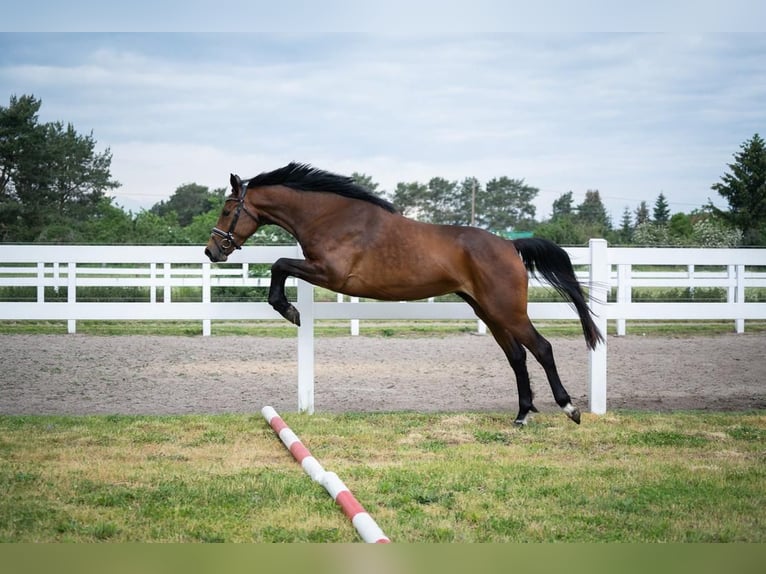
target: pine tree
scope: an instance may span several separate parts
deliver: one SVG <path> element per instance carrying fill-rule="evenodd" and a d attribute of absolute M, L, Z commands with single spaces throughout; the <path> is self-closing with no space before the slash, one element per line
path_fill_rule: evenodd
<path fill-rule="evenodd" d="M 650 222 L 649 209 L 646 201 L 641 201 L 639 205 L 635 211 L 635 220 L 634 229 L 645 223 Z"/>
<path fill-rule="evenodd" d="M 577 207 L 577 220 L 582 223 L 595 226 L 600 227 L 605 231 L 611 227 L 609 216 L 601 199 L 599 190 L 587 190 L 584 201 Z"/>
<path fill-rule="evenodd" d="M 743 234 L 743 243 L 749 245 L 766 243 L 766 142 L 756 133 L 752 138 L 741 145 L 741 151 L 734 154 L 735 162 L 728 165 L 730 172 L 723 175 L 720 182 L 712 185 L 712 189 L 728 201 L 729 211 L 723 211 L 710 204 L 712 211 L 728 224 L 741 230 Z"/>
<path fill-rule="evenodd" d="M 670 211 L 668 203 L 662 191 L 657 198 L 654 206 L 653 215 L 653 220 L 656 225 L 665 225 L 669 222 L 670 216 Z"/>
<path fill-rule="evenodd" d="M 621 221 L 620 236 L 621 242 L 626 244 L 630 242 L 632 235 L 632 221 L 630 209 L 626 206 L 624 209 Z"/>

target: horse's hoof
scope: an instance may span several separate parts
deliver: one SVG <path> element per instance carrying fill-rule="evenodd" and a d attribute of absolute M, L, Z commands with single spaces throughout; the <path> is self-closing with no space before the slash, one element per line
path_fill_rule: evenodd
<path fill-rule="evenodd" d="M 576 410 L 570 415 L 569 415 L 571 419 L 572 420 L 577 424 L 579 425 L 581 421 L 580 412 L 578 409 L 574 409 Z"/>
<path fill-rule="evenodd" d="M 519 428 L 524 427 L 529 423 L 530 417 L 530 411 L 520 411 L 517 415 L 516 419 L 514 421 L 514 425 Z M 532 406 L 533 412 L 538 412 L 533 408 Z"/>
<path fill-rule="evenodd" d="M 581 415 L 579 409 L 575 407 L 570 403 L 569 403 L 562 409 L 568 417 L 576 423 L 580 425 Z"/>
<path fill-rule="evenodd" d="M 286 311 L 284 315 L 286 319 L 297 326 L 301 326 L 300 317 L 300 313 L 295 307 L 291 305 Z"/>

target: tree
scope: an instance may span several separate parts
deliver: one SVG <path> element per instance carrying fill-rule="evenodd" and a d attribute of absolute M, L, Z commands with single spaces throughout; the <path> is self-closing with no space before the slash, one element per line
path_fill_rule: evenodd
<path fill-rule="evenodd" d="M 536 209 L 532 202 L 540 191 L 536 188 L 525 184 L 524 179 L 511 179 L 504 176 L 499 178 L 494 178 L 487 183 L 485 192 L 480 196 L 481 200 L 477 207 L 477 223 L 482 227 L 489 230 L 499 232 L 506 232 L 523 227 L 530 227 L 530 223 L 534 220 Z"/>
<path fill-rule="evenodd" d="M 701 247 L 735 247 L 741 244 L 743 233 L 738 229 L 734 228 L 722 223 L 714 218 L 708 218 L 699 220 L 693 224 L 692 243 Z"/>
<path fill-rule="evenodd" d="M 133 223 L 134 229 L 134 242 L 140 244 L 186 244 L 191 243 L 178 223 L 175 213 L 171 212 L 164 215 L 160 215 L 150 210 L 142 210 L 136 216 Z"/>
<path fill-rule="evenodd" d="M 645 223 L 650 222 L 649 209 L 646 201 L 641 201 L 639 205 L 635 211 L 635 223 L 634 227 L 636 228 Z"/>
<path fill-rule="evenodd" d="M 25 95 L 20 97 L 11 96 L 8 108 L 0 107 L 0 240 L 11 241 L 65 241 L 76 240 L 79 233 L 79 223 L 98 212 L 106 191 L 120 185 L 111 178 L 110 169 L 112 156 L 108 148 L 102 153 L 95 152 L 96 142 L 92 135 L 81 136 L 70 123 L 65 127 L 62 122 L 39 123 L 38 113 L 42 102 L 32 96 Z"/>
<path fill-rule="evenodd" d="M 428 201 L 429 187 L 419 182 L 413 182 L 409 183 L 399 182 L 393 196 L 393 203 L 399 212 L 406 216 L 418 219 L 427 213 L 429 209 Z"/>
<path fill-rule="evenodd" d="M 207 242 L 211 234 L 212 228 L 216 226 L 218 220 L 221 214 L 221 206 L 219 205 L 204 213 L 195 216 L 189 225 L 185 226 L 183 230 L 190 243 L 197 244 L 202 244 Z"/>
<path fill-rule="evenodd" d="M 484 188 L 475 177 L 467 177 L 462 182 L 450 181 L 440 177 L 434 177 L 426 184 L 416 182 L 408 183 L 399 183 L 393 195 L 393 204 L 405 215 L 422 221 L 439 224 L 462 225 L 476 225 L 493 231 L 504 232 L 520 227 L 529 227 L 533 221 L 535 213 L 534 199 L 538 193 L 538 189 L 528 185 L 523 180 L 513 179 L 503 176 L 489 181 Z"/>
<path fill-rule="evenodd" d="M 589 238 L 587 230 L 582 226 L 575 224 L 573 217 L 562 217 L 555 220 L 551 220 L 537 225 L 534 229 L 535 236 L 548 239 L 560 245 L 581 245 L 586 244 Z"/>
<path fill-rule="evenodd" d="M 419 182 L 405 183 L 398 183 L 393 198 L 394 205 L 404 215 L 415 218 L 421 221 L 440 224 L 470 224 L 470 203 L 465 204 L 458 193 L 458 183 L 439 177 L 434 177 L 425 185 Z"/>
<path fill-rule="evenodd" d="M 752 138 L 740 145 L 741 151 L 734 154 L 735 162 L 728 165 L 730 172 L 723 175 L 720 182 L 712 185 L 712 189 L 728 201 L 729 211 L 718 210 L 711 202 L 709 206 L 716 215 L 731 226 L 741 230 L 744 244 L 766 244 L 766 142 L 756 133 Z"/>
<path fill-rule="evenodd" d="M 648 246 L 667 246 L 671 244 L 669 233 L 667 226 L 662 225 L 658 225 L 650 221 L 646 221 L 636 226 L 633 232 L 633 243 L 637 245 Z"/>
<path fill-rule="evenodd" d="M 180 227 L 186 227 L 191 223 L 195 216 L 205 213 L 214 208 L 219 207 L 226 193 L 226 189 L 220 188 L 211 192 L 208 187 L 193 183 L 189 183 L 178 187 L 167 201 L 162 201 L 152 206 L 151 211 L 162 218 L 174 212 Z"/>
<path fill-rule="evenodd" d="M 620 243 L 627 244 L 631 241 L 633 232 L 632 223 L 631 213 L 629 207 L 626 206 L 624 209 L 621 221 L 621 226 L 619 232 Z"/>
<path fill-rule="evenodd" d="M 355 183 L 363 187 L 373 193 L 378 193 L 379 184 L 373 180 L 371 176 L 365 175 L 367 174 L 357 172 L 353 172 L 351 176 Z M 381 195 L 385 196 L 385 192 Z"/>
<path fill-rule="evenodd" d="M 457 195 L 458 183 L 455 181 L 450 181 L 440 177 L 433 177 L 428 184 L 428 198 L 427 202 L 429 215 L 428 221 L 437 224 L 468 224 L 470 221 L 470 211 L 467 215 L 464 213 L 465 207 L 459 199 Z"/>
<path fill-rule="evenodd" d="M 552 215 L 551 220 L 555 221 L 563 217 L 568 217 L 572 215 L 574 207 L 573 192 L 569 190 L 569 192 L 562 194 L 558 199 L 554 200 L 552 207 Z"/>
<path fill-rule="evenodd" d="M 135 242 L 134 233 L 134 224 L 132 216 L 121 208 L 113 205 L 111 198 L 103 197 L 98 204 L 94 213 L 78 226 L 79 234 L 78 241 L 97 244 L 131 243 Z"/>
<path fill-rule="evenodd" d="M 674 213 L 670 220 L 669 219 L 668 227 L 670 235 L 676 244 L 687 244 L 690 242 L 693 232 L 693 223 L 691 217 L 684 213 Z"/>
<path fill-rule="evenodd" d="M 661 192 L 657 198 L 654 206 L 653 215 L 653 222 L 658 225 L 666 225 L 670 218 L 670 209 L 664 194 Z"/>
<path fill-rule="evenodd" d="M 588 190 L 584 200 L 577 208 L 576 223 L 582 225 L 588 229 L 590 237 L 603 237 L 611 228 L 610 218 L 602 201 L 598 190 Z"/>

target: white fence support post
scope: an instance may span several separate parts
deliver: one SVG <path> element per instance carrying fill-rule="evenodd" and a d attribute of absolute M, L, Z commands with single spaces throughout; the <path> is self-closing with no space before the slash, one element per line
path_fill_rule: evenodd
<path fill-rule="evenodd" d="M 77 288 L 76 273 L 76 263 L 70 261 L 67 265 L 67 302 L 73 310 L 76 302 L 76 292 Z M 76 319 L 67 319 L 67 331 L 70 335 L 76 333 Z"/>
<path fill-rule="evenodd" d="M 300 312 L 301 325 L 298 329 L 298 411 L 310 414 L 314 414 L 314 290 L 311 284 L 302 280 L 297 280 L 297 305 Z"/>
<path fill-rule="evenodd" d="M 359 336 L 360 323 L 359 319 L 350 319 L 350 336 Z M 342 293 L 337 293 L 336 298 L 336 303 L 342 303 L 345 301 L 345 297 Z M 352 303 L 358 303 L 360 298 L 351 296 L 348 300 Z"/>
<path fill-rule="evenodd" d="M 211 264 L 207 262 L 202 264 L 202 303 L 208 305 L 211 303 Z M 202 336 L 211 336 L 211 319 L 205 317 L 202 322 Z"/>
<path fill-rule="evenodd" d="M 53 263 L 53 273 L 54 291 L 57 295 L 60 291 L 61 280 L 60 273 L 60 263 L 57 261 Z"/>
<path fill-rule="evenodd" d="M 172 300 L 171 270 L 171 263 L 163 263 L 163 278 L 164 282 L 163 289 L 163 303 L 170 304 Z"/>
<path fill-rule="evenodd" d="M 152 262 L 149 267 L 150 271 L 150 303 L 156 304 L 157 300 L 157 284 L 156 286 L 157 274 L 156 263 Z"/>
<path fill-rule="evenodd" d="M 736 286 L 735 299 L 736 303 L 743 304 L 745 301 L 745 266 L 739 263 L 736 267 Z M 735 327 L 736 333 L 744 333 L 745 329 L 745 319 L 738 317 L 735 320 Z"/>
<path fill-rule="evenodd" d="M 41 304 L 45 302 L 45 262 L 37 262 L 37 284 L 36 288 L 37 296 L 37 302 Z"/>
<path fill-rule="evenodd" d="M 632 266 L 629 264 L 619 264 L 617 267 L 618 286 L 617 291 L 617 303 L 630 303 L 632 299 L 632 289 L 631 280 Z M 626 336 L 626 319 L 620 317 L 617 321 L 617 336 Z"/>
<path fill-rule="evenodd" d="M 360 323 L 359 319 L 351 319 L 351 323 L 350 327 L 352 336 L 358 336 L 360 332 Z M 359 297 L 350 297 L 350 302 L 355 303 L 359 303 Z"/>
<path fill-rule="evenodd" d="M 606 342 L 607 330 L 606 301 L 609 287 L 610 269 L 607 248 L 607 241 L 603 239 L 592 239 L 589 241 L 590 261 L 589 289 L 590 297 L 590 307 L 595 315 L 594 319 L 597 326 L 604 336 L 605 341 L 589 352 L 589 411 L 595 414 L 606 414 L 607 368 L 607 346 Z"/>

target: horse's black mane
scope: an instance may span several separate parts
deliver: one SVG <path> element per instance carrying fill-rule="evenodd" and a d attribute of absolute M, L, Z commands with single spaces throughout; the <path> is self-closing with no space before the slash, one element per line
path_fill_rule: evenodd
<path fill-rule="evenodd" d="M 292 162 L 287 165 L 274 171 L 262 173 L 249 180 L 248 188 L 272 185 L 282 185 L 296 190 L 307 191 L 329 192 L 353 199 L 358 199 L 372 203 L 379 206 L 392 213 L 396 213 L 396 208 L 389 202 L 371 193 L 368 189 L 356 183 L 352 177 L 338 175 L 318 169 L 308 164 Z"/>

